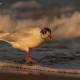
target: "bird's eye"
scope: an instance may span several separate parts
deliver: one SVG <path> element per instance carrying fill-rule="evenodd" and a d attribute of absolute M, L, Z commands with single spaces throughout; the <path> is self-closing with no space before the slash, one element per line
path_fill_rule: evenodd
<path fill-rule="evenodd" d="M 44 31 L 43 34 L 46 34 L 46 31 Z"/>
<path fill-rule="evenodd" d="M 46 34 L 46 31 L 44 30 L 41 31 L 42 34 Z"/>

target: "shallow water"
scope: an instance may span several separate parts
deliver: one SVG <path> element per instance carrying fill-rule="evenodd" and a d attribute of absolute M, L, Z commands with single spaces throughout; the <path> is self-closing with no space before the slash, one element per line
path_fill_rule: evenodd
<path fill-rule="evenodd" d="M 56 67 L 61 68 L 59 67 L 64 68 L 74 68 L 72 69 L 77 68 L 79 69 L 80 67 L 80 38 L 75 38 L 77 39 L 63 40 L 57 40 L 48 42 L 48 41 L 45 42 L 38 47 L 30 50 L 32 57 L 37 60 L 40 65 L 52 67 Z M 0 42 L 0 60 L 14 60 L 18 61 L 18 55 L 21 55 L 22 58 L 25 59 L 25 52 L 19 49 L 14 48 L 8 43 L 1 41 Z"/>

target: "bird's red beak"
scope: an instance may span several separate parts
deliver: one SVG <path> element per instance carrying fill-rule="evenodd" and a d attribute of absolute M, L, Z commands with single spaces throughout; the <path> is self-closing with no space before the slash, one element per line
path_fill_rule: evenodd
<path fill-rule="evenodd" d="M 53 36 L 50 34 L 48 37 L 49 40 L 53 40 Z"/>

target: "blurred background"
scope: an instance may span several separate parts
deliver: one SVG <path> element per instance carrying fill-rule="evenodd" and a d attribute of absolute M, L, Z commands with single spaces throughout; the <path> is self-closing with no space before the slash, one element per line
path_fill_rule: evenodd
<path fill-rule="evenodd" d="M 77 0 L 0 0 L 0 29 L 1 33 L 3 28 L 4 30 L 5 31 L 11 31 L 17 28 L 14 27 L 21 28 L 22 26 L 24 27 L 28 27 L 33 25 L 34 26 L 43 27 L 47 26 L 51 28 L 53 31 L 53 32 L 56 36 L 56 38 L 66 38 L 79 37 L 80 35 L 80 26 L 79 28 L 80 24 L 80 2 L 79 0 L 75 1 Z"/>

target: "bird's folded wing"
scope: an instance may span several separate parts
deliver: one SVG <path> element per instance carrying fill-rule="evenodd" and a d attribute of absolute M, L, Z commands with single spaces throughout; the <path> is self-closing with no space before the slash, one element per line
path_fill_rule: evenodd
<path fill-rule="evenodd" d="M 22 39 L 31 37 L 32 36 L 33 36 L 39 32 L 39 28 L 27 28 L 29 29 L 24 29 L 13 32 L 2 34 L 1 36 L 3 40 L 15 42 Z"/>
<path fill-rule="evenodd" d="M 7 32 L 3 33 L 0 33 L 0 39 L 2 39 L 10 34 L 11 33 L 5 33 Z"/>

